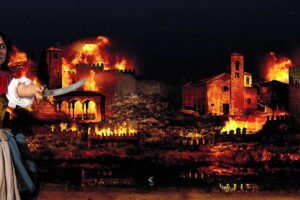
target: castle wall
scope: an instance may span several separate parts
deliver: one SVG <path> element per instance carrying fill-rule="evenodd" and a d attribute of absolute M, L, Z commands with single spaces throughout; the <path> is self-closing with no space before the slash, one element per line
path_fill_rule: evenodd
<path fill-rule="evenodd" d="M 184 85 L 182 88 L 182 108 L 199 112 L 201 114 L 206 114 L 207 110 L 207 100 L 206 85 L 204 84 L 187 84 L 189 85 Z"/>
<path fill-rule="evenodd" d="M 155 94 L 162 94 L 163 96 L 163 85 L 160 83 L 156 81 L 152 80 L 137 80 L 136 85 L 136 90 L 138 94 L 150 95 Z"/>
<path fill-rule="evenodd" d="M 72 74 L 71 76 L 74 81 L 77 81 L 84 77 L 90 77 L 92 73 L 93 75 L 94 73 L 93 77 L 97 91 L 101 92 L 101 94 L 105 95 L 106 99 L 105 101 L 105 105 L 107 112 L 110 112 L 109 104 L 110 106 L 111 104 L 114 96 L 123 96 L 131 93 L 135 93 L 136 91 L 136 81 L 135 77 L 131 74 L 129 73 L 125 73 L 117 71 L 103 71 L 102 69 L 98 69 L 94 67 L 84 66 L 77 66 L 76 69 L 76 74 Z"/>

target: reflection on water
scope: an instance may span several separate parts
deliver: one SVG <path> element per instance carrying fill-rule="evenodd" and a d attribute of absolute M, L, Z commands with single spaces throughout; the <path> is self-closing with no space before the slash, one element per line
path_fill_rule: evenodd
<path fill-rule="evenodd" d="M 218 190 L 225 193 L 244 192 L 275 191 L 280 191 L 297 192 L 300 186 L 298 177 L 300 175 L 298 171 L 280 171 L 276 173 L 257 172 L 253 173 L 249 173 L 250 170 L 252 172 L 260 170 L 247 168 L 241 168 L 233 174 L 222 174 L 222 175 L 210 170 L 211 166 L 205 166 L 189 168 L 187 166 L 175 168 L 170 167 L 128 164 L 124 165 L 118 165 L 103 165 L 96 169 L 68 167 L 50 167 L 42 173 L 43 182 L 48 183 L 57 183 L 69 186 L 74 186 L 80 189 L 86 189 L 102 187 L 121 187 L 134 188 L 143 190 L 149 188 L 175 187 L 186 188 L 201 188 L 206 191 L 209 192 Z"/>

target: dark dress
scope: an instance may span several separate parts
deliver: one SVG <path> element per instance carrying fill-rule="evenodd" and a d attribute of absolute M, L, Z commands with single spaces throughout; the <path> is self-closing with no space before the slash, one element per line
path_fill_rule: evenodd
<path fill-rule="evenodd" d="M 34 162 L 27 145 L 24 134 L 20 130 L 16 131 L 16 130 L 11 131 L 11 127 L 17 126 L 13 124 L 14 120 L 10 121 L 10 113 L 14 111 L 10 108 L 10 112 L 7 111 L 8 103 L 6 96 L 7 89 L 9 84 L 13 77 L 9 72 L 4 71 L 0 71 L 0 126 L 8 138 L 8 142 L 17 180 L 17 185 L 22 199 L 31 200 L 36 199 L 39 189 L 39 182 L 37 168 Z"/>

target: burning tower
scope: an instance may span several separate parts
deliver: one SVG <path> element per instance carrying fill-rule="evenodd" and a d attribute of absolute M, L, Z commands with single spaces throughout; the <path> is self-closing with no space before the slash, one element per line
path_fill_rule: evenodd
<path fill-rule="evenodd" d="M 62 86 L 62 52 L 64 51 L 58 48 L 51 47 L 46 50 L 46 62 L 48 70 L 49 80 L 49 87 L 50 89 L 57 88 L 61 88 Z"/>

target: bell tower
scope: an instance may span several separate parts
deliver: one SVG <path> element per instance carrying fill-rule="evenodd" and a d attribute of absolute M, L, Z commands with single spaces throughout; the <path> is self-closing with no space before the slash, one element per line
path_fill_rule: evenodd
<path fill-rule="evenodd" d="M 235 115 L 240 115 L 244 113 L 244 59 L 243 55 L 236 53 L 232 53 L 231 56 L 231 64 L 230 62 L 231 69 L 230 87 L 230 103 L 231 101 L 230 110 L 230 114 Z"/>
<path fill-rule="evenodd" d="M 62 52 L 64 51 L 58 48 L 51 47 L 46 50 L 46 62 L 48 70 L 49 78 L 49 89 L 61 88 L 62 86 Z"/>

